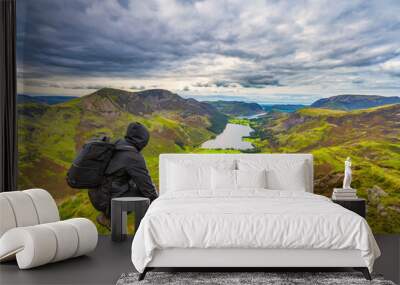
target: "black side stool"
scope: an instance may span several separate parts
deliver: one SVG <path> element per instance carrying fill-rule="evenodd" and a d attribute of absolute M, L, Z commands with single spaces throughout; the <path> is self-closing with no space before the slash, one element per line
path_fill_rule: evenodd
<path fill-rule="evenodd" d="M 121 197 L 119 198 L 113 198 L 111 202 L 111 231 L 112 241 L 122 241 L 126 239 L 127 235 L 127 212 L 131 211 L 135 211 L 135 231 L 138 229 L 139 225 L 147 210 L 150 204 L 150 200 L 148 198 L 138 197 Z"/>

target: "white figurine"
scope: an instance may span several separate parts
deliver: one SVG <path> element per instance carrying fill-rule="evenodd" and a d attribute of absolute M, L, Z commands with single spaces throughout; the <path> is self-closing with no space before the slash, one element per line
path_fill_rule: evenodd
<path fill-rule="evenodd" d="M 351 159 L 352 158 L 348 157 L 345 162 L 345 168 L 343 184 L 343 189 L 352 189 L 351 186 L 352 176 L 351 163 Z"/>

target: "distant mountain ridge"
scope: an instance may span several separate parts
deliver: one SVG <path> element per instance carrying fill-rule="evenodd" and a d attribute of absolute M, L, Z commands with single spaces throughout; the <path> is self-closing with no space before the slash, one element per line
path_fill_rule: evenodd
<path fill-rule="evenodd" d="M 73 96 L 52 95 L 48 96 L 40 95 L 34 95 L 18 94 L 17 99 L 17 103 L 39 103 L 51 105 L 56 104 L 63 103 L 73 99 L 74 99 L 79 97 Z"/>
<path fill-rule="evenodd" d="M 274 111 L 286 113 L 291 113 L 303 108 L 307 107 L 306 105 L 298 104 L 261 104 L 264 110 L 270 112 L 270 111 Z"/>
<path fill-rule="evenodd" d="M 252 103 L 237 101 L 224 101 L 218 100 L 220 101 L 209 101 L 205 102 L 215 107 L 216 109 L 225 114 L 235 116 L 249 116 L 264 113 L 264 108 L 263 110 L 262 106 L 257 103 Z"/>
<path fill-rule="evenodd" d="M 89 99 L 94 96 L 101 96 L 99 97 L 109 96 L 122 108 L 127 111 L 134 114 L 147 114 L 164 110 L 178 110 L 188 114 L 192 113 L 203 114 L 210 114 L 215 113 L 216 109 L 203 102 L 200 102 L 194 99 L 185 99 L 176 94 L 164 89 L 152 89 L 136 92 L 132 92 L 110 88 L 103 88 L 83 98 Z"/>
<path fill-rule="evenodd" d="M 161 89 L 153 89 L 136 92 L 132 92 L 110 88 L 103 88 L 87 96 L 81 97 L 81 102 L 84 108 L 92 111 L 109 112 L 113 112 L 124 111 L 138 116 L 149 115 L 160 112 L 174 112 L 184 119 L 196 116 L 206 116 L 210 121 L 211 125 L 209 129 L 214 132 L 218 133 L 222 131 L 227 121 L 226 116 L 210 105 L 204 102 L 200 102 L 194 99 L 185 99 L 178 95 L 167 90 Z"/>
<path fill-rule="evenodd" d="M 385 105 L 392 104 L 396 104 L 400 103 L 400 97 L 396 96 L 389 97 L 374 95 L 358 95 L 346 94 L 344 95 L 339 95 L 326 98 L 320 99 L 311 104 L 311 108 L 324 108 L 331 109 L 348 110 L 365 109 Z"/>

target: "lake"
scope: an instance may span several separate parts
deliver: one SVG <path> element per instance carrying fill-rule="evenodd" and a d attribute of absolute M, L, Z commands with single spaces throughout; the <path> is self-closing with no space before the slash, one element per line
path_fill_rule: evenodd
<path fill-rule="evenodd" d="M 251 127 L 243 125 L 238 124 L 234 124 L 228 123 L 222 133 L 218 135 L 215 139 L 209 140 L 203 143 L 201 147 L 207 149 L 234 149 L 241 150 L 252 149 L 253 147 L 251 143 L 246 141 L 243 141 L 243 137 L 249 136 L 252 131 L 255 131 Z"/>
<path fill-rule="evenodd" d="M 239 116 L 236 118 L 243 119 L 257 119 L 269 113 L 265 112 L 262 112 L 264 113 L 253 114 L 255 115 L 243 116 Z"/>

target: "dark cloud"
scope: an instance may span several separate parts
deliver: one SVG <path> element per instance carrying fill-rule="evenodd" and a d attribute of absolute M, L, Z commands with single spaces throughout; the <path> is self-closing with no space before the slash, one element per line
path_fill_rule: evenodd
<path fill-rule="evenodd" d="M 263 88 L 269 86 L 283 86 L 279 81 L 279 80 L 270 75 L 247 75 L 235 74 L 237 75 L 232 75 L 232 79 L 228 80 L 215 80 L 212 84 L 208 83 L 197 83 L 193 86 L 200 87 L 208 87 L 212 86 L 228 88 L 229 87 L 236 87 L 240 86 L 244 88 Z"/>
<path fill-rule="evenodd" d="M 126 9 L 130 8 L 129 7 L 129 0 L 118 0 L 118 3 L 123 7 Z"/>
<path fill-rule="evenodd" d="M 36 80 L 28 79 L 29 80 L 24 80 L 23 83 L 25 86 L 32 87 L 40 87 L 55 88 L 59 88 L 77 90 L 96 90 L 107 87 L 116 88 L 115 86 L 110 86 L 103 84 L 94 84 L 84 85 L 86 84 L 79 85 L 64 83 L 57 83 L 44 81 L 40 80 Z M 120 86 L 118 88 L 123 89 L 126 87 Z"/>
<path fill-rule="evenodd" d="M 192 94 L 189 96 L 182 95 L 185 97 L 195 98 L 196 100 L 201 101 L 217 101 L 221 100 L 226 101 L 235 101 L 252 102 L 256 102 L 253 100 L 249 100 L 249 98 L 248 97 L 223 95 L 200 95 Z"/>
<path fill-rule="evenodd" d="M 106 87 L 110 87 L 111 86 L 103 85 L 99 85 L 95 84 L 97 85 L 80 85 L 64 86 L 64 88 L 80 90 L 78 89 L 95 90 L 101 89 Z"/>
<path fill-rule="evenodd" d="M 239 83 L 242 87 L 249 88 L 263 88 L 267 86 L 282 86 L 282 84 L 280 84 L 279 80 L 274 78 L 273 76 L 268 75 L 264 76 L 260 75 L 251 75 L 249 76 L 245 76 L 241 78 Z"/>
<path fill-rule="evenodd" d="M 24 80 L 23 82 L 25 86 L 34 87 L 41 87 L 58 88 L 63 88 L 61 84 L 55 83 L 49 83 L 44 81 L 28 80 Z"/>
<path fill-rule="evenodd" d="M 142 85 L 140 86 L 136 86 L 134 85 L 132 86 L 128 89 L 137 90 L 145 90 L 146 88 L 146 87 Z"/>
<path fill-rule="evenodd" d="M 197 83 L 193 84 L 193 87 L 206 88 L 212 87 L 214 85 L 210 83 L 195 82 Z"/>
<path fill-rule="evenodd" d="M 231 87 L 235 87 L 235 86 L 233 82 L 230 82 L 226 80 L 217 80 L 212 83 L 217 87 L 225 87 L 223 88 Z"/>
<path fill-rule="evenodd" d="M 18 70 L 17 68 L 17 78 L 20 79 L 34 79 L 47 78 L 48 76 L 48 74 L 39 71 L 35 72 L 35 71 L 30 72 L 28 71 L 24 71 L 20 69 Z"/>
<path fill-rule="evenodd" d="M 188 77 L 209 78 L 189 85 L 198 88 L 218 87 L 223 88 L 264 88 L 286 86 L 329 86 L 336 88 L 339 81 L 367 85 L 378 77 L 388 81 L 388 85 L 399 76 L 398 68 L 378 68 L 400 56 L 400 25 L 398 19 L 400 12 L 400 2 L 393 0 L 371 1 L 280 1 L 248 2 L 207 0 L 201 1 L 117 0 L 18 0 L 17 42 L 18 78 L 31 79 L 26 84 L 30 86 L 46 85 L 40 79 L 56 76 L 75 77 L 101 77 L 135 79 L 158 79 Z M 358 74 L 360 82 L 342 80 L 350 71 Z M 222 68 L 224 61 L 233 63 Z M 48 86 L 57 84 L 47 82 Z"/>

